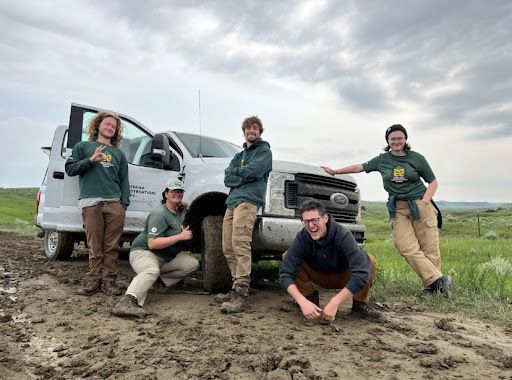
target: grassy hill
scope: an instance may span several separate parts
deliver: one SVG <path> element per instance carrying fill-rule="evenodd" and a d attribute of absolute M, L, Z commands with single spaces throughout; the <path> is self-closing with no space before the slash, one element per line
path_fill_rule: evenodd
<path fill-rule="evenodd" d="M 36 212 L 36 204 L 38 188 L 0 188 L 0 229 L 19 230 L 30 233 L 35 233 L 36 229 L 34 225 Z"/>

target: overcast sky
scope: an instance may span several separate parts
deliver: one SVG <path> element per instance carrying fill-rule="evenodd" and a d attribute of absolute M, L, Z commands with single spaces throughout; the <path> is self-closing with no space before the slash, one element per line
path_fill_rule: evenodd
<path fill-rule="evenodd" d="M 92 105 L 128 114 L 155 131 L 170 129 L 198 133 L 198 88 L 201 92 L 202 132 L 240 144 L 244 141 L 239 125 L 247 115 L 259 115 L 266 129 L 262 137 L 270 142 L 274 158 L 337 167 L 364 162 L 382 152 L 385 128 L 399 122 L 407 128 L 412 148 L 426 156 L 440 184 L 435 198 L 453 201 L 512 201 L 511 147 L 512 141 L 512 1 L 424 1 L 125 1 L 50 1 L 0 1 L 0 161 L 0 187 L 39 187 L 48 161 L 39 148 L 50 144 L 55 126 L 68 123 L 70 102 Z M 386 200 L 379 173 L 356 174 L 364 200 Z"/>

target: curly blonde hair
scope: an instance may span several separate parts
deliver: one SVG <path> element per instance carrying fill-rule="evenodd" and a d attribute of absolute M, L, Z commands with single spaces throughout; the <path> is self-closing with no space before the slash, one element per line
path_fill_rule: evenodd
<path fill-rule="evenodd" d="M 98 136 L 99 127 L 102 121 L 107 117 L 111 117 L 116 120 L 116 131 L 114 135 L 110 141 L 112 146 L 119 147 L 122 137 L 123 128 L 120 117 L 112 112 L 105 111 L 103 112 L 99 112 L 95 117 L 91 119 L 88 125 L 87 129 L 89 140 L 93 141 L 97 140 Z"/>

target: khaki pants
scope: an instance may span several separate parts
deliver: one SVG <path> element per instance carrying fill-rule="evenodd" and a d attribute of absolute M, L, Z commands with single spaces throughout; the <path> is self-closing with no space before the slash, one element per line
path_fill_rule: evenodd
<path fill-rule="evenodd" d="M 82 214 L 89 251 L 89 262 L 90 270 L 88 274 L 91 282 L 96 282 L 103 281 L 104 284 L 114 285 L 117 275 L 117 264 L 119 249 L 119 243 L 123 230 L 125 215 L 125 211 L 120 202 L 102 202 L 93 206 L 82 208 Z"/>
<path fill-rule="evenodd" d="M 234 290 L 246 296 L 249 294 L 251 268 L 252 262 L 251 244 L 254 225 L 256 220 L 257 208 L 255 205 L 244 202 L 232 209 L 226 209 L 225 215 L 223 221 L 222 240 L 223 252 L 227 262 L 232 277 Z"/>
<path fill-rule="evenodd" d="M 143 306 L 148 292 L 159 276 L 167 287 L 171 286 L 193 273 L 199 268 L 199 261 L 184 252 L 179 252 L 177 256 L 172 260 L 168 262 L 159 257 L 149 250 L 135 250 L 130 252 L 129 261 L 133 269 L 137 274 L 132 280 L 126 292 L 135 296 L 140 306 Z"/>
<path fill-rule="evenodd" d="M 439 246 L 439 234 L 437 226 L 437 211 L 431 203 L 427 204 L 420 200 L 416 200 L 420 214 L 420 219 L 416 220 L 411 219 L 410 210 L 406 201 L 396 201 L 396 217 L 392 219 L 393 238 L 397 249 L 414 271 L 421 279 L 424 287 L 428 287 L 433 282 L 442 276 L 441 269 L 441 260 Z"/>
<path fill-rule="evenodd" d="M 301 294 L 306 297 L 312 295 L 315 290 L 314 283 L 325 289 L 343 289 L 351 279 L 351 273 L 349 269 L 337 272 L 323 272 L 313 268 L 306 262 L 304 262 L 301 267 L 294 280 L 294 282 Z M 358 292 L 353 295 L 353 300 L 360 302 L 369 303 L 369 291 L 376 277 L 377 263 L 375 257 L 369 254 L 368 255 L 371 265 L 371 271 L 368 283 Z M 284 262 L 287 252 L 285 252 L 282 257 Z"/>

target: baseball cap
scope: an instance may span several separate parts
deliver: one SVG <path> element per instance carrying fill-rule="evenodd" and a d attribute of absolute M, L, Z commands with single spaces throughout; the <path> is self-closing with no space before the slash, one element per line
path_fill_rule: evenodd
<path fill-rule="evenodd" d="M 182 181 L 181 181 L 177 179 L 172 179 L 168 181 L 167 185 L 167 189 L 171 191 L 174 190 L 180 190 L 184 191 L 185 190 L 183 185 Z"/>

